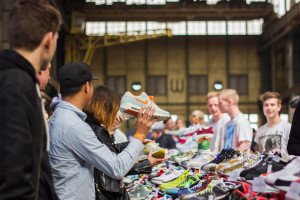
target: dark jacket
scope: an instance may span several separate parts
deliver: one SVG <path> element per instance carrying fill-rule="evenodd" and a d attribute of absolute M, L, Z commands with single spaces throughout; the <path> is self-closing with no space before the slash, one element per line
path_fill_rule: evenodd
<path fill-rule="evenodd" d="M 293 117 L 291 129 L 288 143 L 287 148 L 288 153 L 291 155 L 293 155 L 300 156 L 300 103 L 298 103 Z"/>
<path fill-rule="evenodd" d="M 94 175 L 95 183 L 98 187 L 103 195 L 108 199 L 129 199 L 126 189 L 124 189 L 120 183 L 120 180 L 114 179 L 95 168 L 94 171 Z M 111 138 L 108 131 L 102 126 L 93 121 L 91 117 L 87 116 L 86 122 L 89 124 L 95 133 L 99 141 L 107 146 L 113 153 L 119 154 L 122 150 L 126 148 L 129 142 L 122 143 L 118 144 L 114 144 L 113 138 Z M 151 173 L 152 169 L 150 161 L 148 159 L 139 163 L 135 163 L 131 170 L 126 175 L 137 174 L 147 174 Z M 96 190 L 97 192 L 97 187 Z"/>
<path fill-rule="evenodd" d="M 159 143 L 159 146 L 163 148 L 172 149 L 176 148 L 176 146 L 175 142 L 172 137 L 173 136 L 163 133 L 162 133 L 161 137 L 156 140 L 156 143 Z"/>
<path fill-rule="evenodd" d="M 53 186 L 48 155 L 46 148 L 47 138 L 44 117 L 42 110 L 41 99 L 37 90 L 39 90 L 38 83 L 34 69 L 28 61 L 16 52 L 11 50 L 5 50 L 0 53 L 0 156 L 0 200 L 8 199 L 29 200 L 35 200 L 36 192 L 39 188 L 39 199 L 45 199 L 54 200 L 58 199 Z"/>

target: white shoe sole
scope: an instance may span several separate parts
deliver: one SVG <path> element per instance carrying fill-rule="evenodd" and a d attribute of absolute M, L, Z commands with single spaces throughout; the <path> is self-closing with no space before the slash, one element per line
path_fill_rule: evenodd
<path fill-rule="evenodd" d="M 120 111 L 124 113 L 132 115 L 136 117 L 138 116 L 139 111 L 141 108 L 142 107 L 129 103 L 125 103 L 127 104 L 122 104 L 120 107 Z M 158 112 L 157 113 L 157 109 L 154 113 L 153 117 L 152 118 L 159 120 L 157 121 L 162 121 L 167 120 L 170 116 L 163 115 Z"/>

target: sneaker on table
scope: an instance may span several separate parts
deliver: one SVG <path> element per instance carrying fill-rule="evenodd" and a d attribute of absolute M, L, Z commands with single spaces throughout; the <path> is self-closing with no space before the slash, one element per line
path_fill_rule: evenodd
<path fill-rule="evenodd" d="M 285 155 L 281 154 L 272 154 L 274 155 L 270 155 L 259 164 L 255 167 L 248 170 L 248 172 L 243 178 L 247 181 L 251 183 L 254 177 L 258 177 L 262 174 L 264 174 L 268 172 L 268 170 L 269 166 L 273 167 L 271 169 L 272 172 L 276 172 L 282 169 L 289 163 L 287 159 L 289 158 Z M 241 172 L 241 174 L 244 173 L 245 170 Z"/>
<path fill-rule="evenodd" d="M 186 170 L 183 174 L 182 172 L 182 175 L 177 178 L 176 179 L 169 182 L 166 182 L 166 181 L 160 185 L 160 188 L 165 191 L 165 190 L 176 187 L 177 186 L 181 183 L 187 180 L 188 176 L 191 173 L 189 172 L 193 172 L 193 171 L 191 168 L 190 170 Z"/>
<path fill-rule="evenodd" d="M 135 116 L 136 118 L 138 114 L 140 109 L 144 106 L 146 108 L 148 108 L 150 106 L 154 107 L 156 109 L 153 116 L 155 118 L 159 120 L 157 121 L 163 121 L 169 118 L 170 117 L 170 113 L 160 108 L 155 104 L 153 100 L 154 98 L 153 96 L 149 96 L 144 92 L 140 93 L 142 94 L 138 96 L 133 95 L 128 90 L 123 96 L 121 100 L 120 111 L 123 113 L 129 114 Z"/>
<path fill-rule="evenodd" d="M 259 152 L 257 152 L 254 154 L 249 150 L 245 152 L 244 151 L 243 155 L 239 156 L 236 160 L 236 162 L 234 162 L 229 164 L 225 166 L 220 168 L 219 171 L 220 173 L 225 175 L 229 175 L 234 171 L 242 171 L 244 166 L 250 165 L 251 164 L 255 162 L 256 162 L 259 157 Z"/>
<path fill-rule="evenodd" d="M 187 162 L 186 166 L 189 167 L 195 167 L 200 168 L 204 165 L 208 163 L 214 159 L 215 155 L 212 153 L 210 154 L 200 154 L 198 155 L 193 159 L 188 162 Z"/>
<path fill-rule="evenodd" d="M 213 137 L 213 128 L 211 127 L 203 127 L 201 126 L 193 130 L 190 130 L 186 132 L 182 135 L 186 136 L 184 137 L 196 135 L 199 136 L 203 134 L 206 134 L 207 137 Z"/>
<path fill-rule="evenodd" d="M 299 176 L 295 176 L 294 174 L 296 174 L 299 172 L 300 166 L 300 157 L 295 157 L 297 158 L 292 159 L 283 169 L 276 172 L 270 173 L 265 176 L 261 176 L 265 179 L 266 183 L 271 184 L 269 185 L 274 185 L 275 181 L 279 178 L 281 178 L 289 180 L 297 180 Z"/>
<path fill-rule="evenodd" d="M 185 161 L 189 161 L 190 160 L 194 157 L 195 153 L 193 152 L 189 152 L 181 156 L 176 157 L 175 160 L 179 165 Z"/>
<path fill-rule="evenodd" d="M 152 190 L 146 186 L 145 186 L 142 184 L 138 184 L 137 187 L 130 191 L 128 193 L 131 200 L 135 200 L 146 199 L 144 198 L 150 194 Z"/>
<path fill-rule="evenodd" d="M 198 142 L 196 138 L 189 138 L 189 140 L 188 138 L 184 144 L 179 144 L 181 143 L 176 144 L 177 149 L 182 152 L 185 153 L 191 151 L 197 151 L 198 147 Z"/>
<path fill-rule="evenodd" d="M 284 176 L 277 179 L 276 180 L 274 183 L 274 187 L 275 187 L 280 190 L 288 192 L 287 191 L 289 190 L 290 186 L 293 183 L 291 182 L 295 182 L 300 183 L 300 170 L 298 167 L 297 171 L 293 171 L 295 172 L 289 175 Z"/>
<path fill-rule="evenodd" d="M 183 174 L 185 170 L 184 170 L 181 168 L 171 167 L 171 168 L 166 170 L 161 176 L 152 178 L 151 181 L 152 183 L 156 184 L 160 184 L 171 181 L 177 178 Z"/>

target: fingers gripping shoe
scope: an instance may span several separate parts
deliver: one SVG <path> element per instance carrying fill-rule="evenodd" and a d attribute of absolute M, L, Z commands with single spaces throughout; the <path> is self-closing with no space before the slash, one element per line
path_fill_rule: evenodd
<path fill-rule="evenodd" d="M 121 101 L 120 110 L 122 113 L 126 113 L 135 116 L 136 118 L 138 114 L 141 107 L 143 107 L 147 108 L 150 106 L 155 107 L 156 109 L 153 116 L 159 121 L 163 121 L 169 118 L 170 116 L 169 112 L 163 110 L 156 105 L 153 100 L 154 98 L 153 96 L 149 96 L 144 92 L 140 95 L 139 96 L 135 96 L 129 92 L 127 91 L 123 96 Z"/>
<path fill-rule="evenodd" d="M 152 150 L 152 156 L 156 158 L 164 158 L 165 156 L 165 150 L 163 148 L 159 147 L 157 143 L 151 142 L 150 142 L 146 144 L 144 150 L 142 152 L 146 154 L 147 154 L 151 151 L 149 150 Z"/>

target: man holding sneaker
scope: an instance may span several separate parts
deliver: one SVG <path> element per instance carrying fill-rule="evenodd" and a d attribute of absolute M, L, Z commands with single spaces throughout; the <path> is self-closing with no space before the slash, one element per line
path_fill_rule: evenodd
<path fill-rule="evenodd" d="M 93 93 L 93 88 L 92 81 L 94 78 L 87 64 L 80 62 L 75 62 L 64 65 L 59 71 L 58 76 L 62 100 L 57 107 L 49 122 L 50 136 L 50 160 L 55 188 L 60 199 L 67 200 L 90 200 L 95 199 L 95 191 L 93 175 L 93 169 L 95 167 L 109 176 L 113 178 L 119 179 L 123 178 L 132 167 L 138 158 L 140 153 L 144 148 L 143 141 L 148 134 L 152 125 L 157 119 L 151 120 L 156 109 L 149 105 L 146 110 L 142 106 L 137 116 L 136 133 L 131 141 L 125 149 L 120 153 L 116 155 L 105 145 L 100 142 L 91 128 L 85 121 L 87 116 L 82 110 L 88 103 Z"/>

